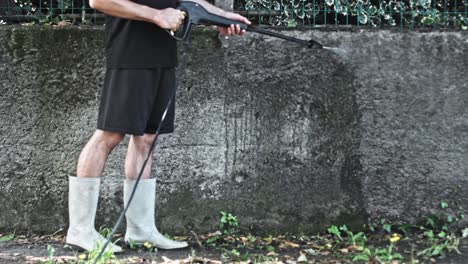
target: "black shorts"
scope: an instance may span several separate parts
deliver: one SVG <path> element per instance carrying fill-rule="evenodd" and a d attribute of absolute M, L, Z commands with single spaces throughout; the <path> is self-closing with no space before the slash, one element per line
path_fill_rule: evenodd
<path fill-rule="evenodd" d="M 172 99 L 172 101 L 160 130 L 160 134 L 170 133 L 174 131 L 175 101 L 176 80 L 175 77 L 175 67 L 170 68 L 140 69 L 107 69 L 102 93 L 100 103 L 97 128 L 106 131 L 118 132 L 126 134 L 139 135 L 146 133 L 156 133 L 160 121 L 170 99 Z"/>

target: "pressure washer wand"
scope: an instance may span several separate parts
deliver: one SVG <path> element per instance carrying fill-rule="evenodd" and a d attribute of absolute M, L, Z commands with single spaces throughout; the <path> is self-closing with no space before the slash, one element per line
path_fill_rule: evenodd
<path fill-rule="evenodd" d="M 197 3 L 189 1 L 180 1 L 177 8 L 182 11 L 185 15 L 184 23 L 178 31 L 174 32 L 170 32 L 172 36 L 178 40 L 183 40 L 188 43 L 193 25 L 200 25 L 213 26 L 228 27 L 231 25 L 238 25 L 243 30 L 271 36 L 305 45 L 309 48 L 323 49 L 323 45 L 314 40 L 305 40 L 292 37 L 263 29 L 263 28 L 248 25 L 239 21 L 230 19 L 208 12 L 204 7 Z"/>
<path fill-rule="evenodd" d="M 314 48 L 319 49 L 323 48 L 323 45 L 312 39 L 310 40 L 305 40 L 292 37 L 282 34 L 277 33 L 272 31 L 270 31 L 257 27 L 252 26 L 248 26 L 246 30 L 247 31 L 254 32 L 279 38 L 282 39 L 298 43 L 305 45 L 310 48 Z"/>

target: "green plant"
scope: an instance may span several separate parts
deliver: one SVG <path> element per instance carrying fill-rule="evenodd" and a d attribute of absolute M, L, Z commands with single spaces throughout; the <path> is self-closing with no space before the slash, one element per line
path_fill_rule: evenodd
<path fill-rule="evenodd" d="M 111 247 L 107 247 L 106 249 L 100 258 L 97 263 L 101 264 L 114 263 L 119 263 L 119 262 L 112 251 Z M 101 250 L 103 245 L 97 243 L 94 249 L 89 252 L 88 257 L 89 260 L 88 263 L 94 263 L 95 260 L 99 254 Z"/>
<path fill-rule="evenodd" d="M 382 261 L 386 262 L 390 262 L 394 260 L 399 260 L 403 259 L 403 257 L 400 253 L 396 252 L 393 251 L 393 244 L 391 244 L 386 248 L 378 248 L 374 249 L 374 251 L 368 248 L 364 248 L 363 252 L 357 254 L 353 257 L 352 261 L 368 261 L 370 262 L 375 261 L 382 262 Z"/>
<path fill-rule="evenodd" d="M 359 232 L 355 234 L 353 232 L 349 231 L 346 225 L 344 225 L 340 227 L 340 230 L 346 233 L 348 241 L 352 246 L 364 246 L 364 243 L 368 240 L 363 232 Z"/>
<path fill-rule="evenodd" d="M 109 238 L 107 237 L 111 234 L 112 230 L 110 228 L 103 226 L 102 225 L 99 229 L 99 234 L 105 238 Z"/>
<path fill-rule="evenodd" d="M 151 258 L 153 262 L 157 262 L 158 248 L 154 247 L 149 249 L 149 252 L 151 256 Z M 195 250 L 191 250 L 193 251 L 191 253 L 193 257 L 197 256 L 195 254 Z"/>
<path fill-rule="evenodd" d="M 209 246 L 213 246 L 212 247 L 216 246 L 216 242 L 220 239 L 220 236 L 211 236 L 213 237 L 209 237 L 206 241 L 205 243 Z"/>
<path fill-rule="evenodd" d="M 343 235 L 342 232 L 346 233 L 347 242 L 353 246 L 363 246 L 367 239 L 364 233 L 363 232 L 359 232 L 355 234 L 348 229 L 346 225 L 344 225 L 338 228 L 337 226 L 333 225 L 327 229 L 327 232 L 336 236 L 339 240 L 340 241 L 344 241 Z"/>
<path fill-rule="evenodd" d="M 134 240 L 130 239 L 128 241 L 128 245 L 130 249 L 137 249 L 138 247 L 138 245 Z"/>
<path fill-rule="evenodd" d="M 341 237 L 341 233 L 338 227 L 334 225 L 330 226 L 327 230 L 327 232 L 334 235 L 341 241 L 343 240 L 342 235 Z"/>
<path fill-rule="evenodd" d="M 220 228 L 223 229 L 224 229 L 224 234 L 228 234 L 227 235 L 235 233 L 236 229 L 238 226 L 238 222 L 237 217 L 231 214 L 224 211 L 221 211 Z"/>
<path fill-rule="evenodd" d="M 392 225 L 388 223 L 387 222 L 385 219 L 382 219 L 381 222 L 382 228 L 386 233 L 391 234 L 392 232 Z"/>
<path fill-rule="evenodd" d="M 408 224 L 402 224 L 397 226 L 397 230 L 401 232 L 405 237 L 409 237 L 409 232 L 411 227 L 415 227 L 415 226 Z"/>
<path fill-rule="evenodd" d="M 274 252 L 275 251 L 275 247 L 271 245 L 268 245 L 266 248 L 267 251 L 270 252 Z"/>
<path fill-rule="evenodd" d="M 460 254 L 461 254 L 458 249 L 460 238 L 459 238 L 454 235 L 448 235 L 442 239 L 436 240 L 431 244 L 431 246 L 425 249 L 418 252 L 416 256 L 421 256 L 426 259 L 437 256 L 445 256 L 447 252 L 450 252 L 455 251 Z"/>
<path fill-rule="evenodd" d="M 44 263 L 49 264 L 53 264 L 53 257 L 55 252 L 55 248 L 50 245 L 47 245 L 47 262 Z"/>
<path fill-rule="evenodd" d="M 10 241 L 14 239 L 15 235 L 14 233 L 10 233 L 12 234 L 5 235 L 0 237 L 0 242 L 5 242 Z"/>

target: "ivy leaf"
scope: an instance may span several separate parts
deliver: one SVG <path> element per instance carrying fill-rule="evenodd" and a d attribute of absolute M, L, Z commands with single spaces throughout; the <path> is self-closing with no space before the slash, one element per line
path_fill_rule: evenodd
<path fill-rule="evenodd" d="M 448 223 L 452 223 L 453 221 L 453 216 L 451 215 L 447 215 L 447 221 Z"/>
<path fill-rule="evenodd" d="M 446 234 L 444 231 L 441 231 L 438 235 L 438 237 L 443 238 L 447 235 Z"/>
<path fill-rule="evenodd" d="M 297 22 L 293 19 L 289 19 L 288 21 L 287 19 L 287 27 L 295 27 L 297 26 Z"/>
<path fill-rule="evenodd" d="M 360 13 L 359 19 L 359 23 L 362 24 L 367 24 L 368 20 L 368 17 L 366 13 L 362 12 L 363 13 Z"/>

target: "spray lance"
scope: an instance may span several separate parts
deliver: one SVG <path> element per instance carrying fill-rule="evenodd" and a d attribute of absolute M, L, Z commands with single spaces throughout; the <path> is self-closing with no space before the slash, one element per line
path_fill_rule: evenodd
<path fill-rule="evenodd" d="M 178 40 L 184 40 L 185 42 L 189 42 L 191 36 L 191 32 L 194 25 L 216 26 L 223 27 L 228 27 L 231 25 L 239 25 L 241 30 L 258 33 L 261 34 L 271 36 L 289 41 L 295 42 L 307 46 L 308 48 L 321 49 L 325 47 L 313 39 L 309 40 L 305 40 L 296 38 L 270 31 L 257 27 L 243 23 L 239 21 L 230 19 L 210 13 L 203 7 L 197 3 L 189 1 L 183 1 L 178 3 L 177 9 L 183 12 L 185 16 L 184 23 L 176 32 L 169 31 L 174 38 Z"/>

